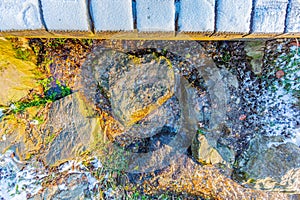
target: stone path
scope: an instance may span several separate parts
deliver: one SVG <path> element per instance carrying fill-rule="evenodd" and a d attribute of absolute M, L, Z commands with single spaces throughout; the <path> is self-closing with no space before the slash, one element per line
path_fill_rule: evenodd
<path fill-rule="evenodd" d="M 139 39 L 158 39 L 162 38 L 167 39 L 205 39 L 209 40 L 218 39 L 245 38 L 286 37 L 300 37 L 300 0 L 245 0 L 241 1 L 237 0 L 159 0 L 84 0 L 2 0 L 0 3 L 0 36 L 25 36 L 68 37 L 72 36 L 79 37 L 104 38 Z"/>

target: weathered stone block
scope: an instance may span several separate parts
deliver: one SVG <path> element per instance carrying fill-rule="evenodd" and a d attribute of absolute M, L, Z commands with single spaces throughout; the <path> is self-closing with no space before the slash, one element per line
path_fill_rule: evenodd
<path fill-rule="evenodd" d="M 4 31 L 25 30 L 31 30 L 42 29 L 44 28 L 41 19 L 41 14 L 39 8 L 39 4 L 38 0 L 11 0 L 9 1 L 0 1 L 0 31 Z"/>
<path fill-rule="evenodd" d="M 286 22 L 286 32 L 289 33 L 299 33 L 300 31 L 300 1 L 298 0 L 290 0 L 290 4 L 288 10 Z"/>
<path fill-rule="evenodd" d="M 90 30 L 88 6 L 87 5 L 87 1 L 71 0 L 41 0 L 42 7 L 44 19 L 46 27 L 49 31 L 88 31 Z"/>
<path fill-rule="evenodd" d="M 241 1 L 231 0 L 219 0 L 218 3 L 217 12 L 216 31 L 221 32 L 245 33 L 248 33 L 250 30 L 250 24 L 252 5 L 252 0 L 245 0 Z"/>
<path fill-rule="evenodd" d="M 188 0 L 181 0 L 180 3 L 180 8 L 179 19 L 178 23 L 180 32 L 181 31 L 190 32 L 213 32 L 214 30 L 215 12 L 214 14 L 215 8 L 215 1 L 213 0 L 196 0 L 192 1 Z"/>
<path fill-rule="evenodd" d="M 48 115 L 49 119 L 47 122 L 44 132 L 49 134 L 45 139 L 49 144 L 48 150 L 45 156 L 45 161 L 47 165 L 52 165 L 58 162 L 58 163 L 64 160 L 72 159 L 78 156 L 85 151 L 90 149 L 92 143 L 96 141 L 96 136 L 101 130 L 99 126 L 99 121 L 95 118 L 89 117 L 91 114 L 88 106 L 81 100 L 81 96 L 77 93 L 68 96 L 53 103 L 50 111 Z"/>
<path fill-rule="evenodd" d="M 155 31 L 159 32 L 162 31 L 171 32 L 175 30 L 175 7 L 174 0 L 139 0 L 136 2 L 137 16 L 137 29 L 140 31 L 148 31 L 150 32 Z"/>
<path fill-rule="evenodd" d="M 104 0 L 100 1 L 96 0 L 92 0 L 91 3 L 91 8 L 95 31 L 132 31 L 133 29 L 133 22 L 132 5 L 131 0 Z"/>
<path fill-rule="evenodd" d="M 253 22 L 252 27 L 252 31 L 254 34 L 257 33 L 282 33 L 284 32 L 285 22 L 286 11 L 288 0 L 258 0 L 255 2 L 254 9 Z"/>

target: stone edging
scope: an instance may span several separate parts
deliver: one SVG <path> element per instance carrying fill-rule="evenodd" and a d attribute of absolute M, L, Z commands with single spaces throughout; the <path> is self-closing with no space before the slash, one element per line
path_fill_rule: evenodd
<path fill-rule="evenodd" d="M 300 37 L 300 0 L 246 0 L 242 1 L 232 0 L 192 0 L 155 0 L 151 1 L 145 0 L 28 0 L 12 0 L 0 3 L 0 36 L 9 37 L 65 37 L 111 39 L 131 39 L 135 40 L 139 39 L 194 40 L 216 40 L 239 39 L 268 38 L 279 38 Z"/>

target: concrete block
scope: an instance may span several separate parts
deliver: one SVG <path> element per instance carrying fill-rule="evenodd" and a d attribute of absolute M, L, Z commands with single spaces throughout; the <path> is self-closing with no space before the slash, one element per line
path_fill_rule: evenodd
<path fill-rule="evenodd" d="M 133 31 L 134 27 L 133 26 L 133 24 L 132 1 L 130 0 L 91 0 L 91 11 L 94 24 L 95 31 Z"/>
<path fill-rule="evenodd" d="M 163 32 L 167 31 L 170 32 L 175 31 L 175 7 L 174 0 L 137 0 L 136 2 L 137 16 L 137 27 L 138 31 L 143 31 L 152 32 L 154 31 L 159 32 Z"/>
<path fill-rule="evenodd" d="M 290 2 L 287 15 L 286 24 L 286 32 L 289 33 L 299 33 L 300 31 L 300 0 L 290 0 Z"/>
<path fill-rule="evenodd" d="M 179 31 L 190 32 L 213 32 L 214 30 L 215 16 L 214 10 L 215 12 L 215 0 L 181 0 L 180 2 L 179 17 L 178 21 Z"/>
<path fill-rule="evenodd" d="M 244 0 L 240 1 L 232 0 L 218 0 L 217 7 L 217 17 L 216 26 L 217 32 L 223 32 L 242 33 L 246 33 L 250 32 L 251 10 L 252 12 L 252 0 Z"/>
<path fill-rule="evenodd" d="M 288 0 L 256 0 L 254 6 L 253 22 L 252 27 L 252 31 L 254 34 L 257 33 L 282 33 L 284 32 L 285 22 L 286 11 L 288 2 Z"/>
<path fill-rule="evenodd" d="M 42 7 L 44 19 L 46 27 L 49 31 L 90 31 L 90 22 L 88 8 L 86 0 L 41 0 Z"/>
<path fill-rule="evenodd" d="M 0 31 L 32 30 L 42 29 L 44 28 L 42 23 L 40 10 L 39 7 L 39 1 L 37 0 L 1 0 L 0 3 Z"/>

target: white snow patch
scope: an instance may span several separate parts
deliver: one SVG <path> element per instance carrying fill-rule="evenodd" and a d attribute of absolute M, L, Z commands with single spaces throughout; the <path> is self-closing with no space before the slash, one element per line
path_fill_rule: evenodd
<path fill-rule="evenodd" d="M 67 190 L 69 188 L 66 186 L 67 185 L 63 183 L 63 184 L 58 185 L 59 190 Z"/>
<path fill-rule="evenodd" d="M 94 160 L 92 162 L 94 168 L 99 168 L 103 167 L 102 162 L 101 164 L 100 160 L 95 157 L 94 156 Z"/>
<path fill-rule="evenodd" d="M 11 104 L 10 107 L 10 109 L 15 110 L 17 107 L 13 104 Z"/>
<path fill-rule="evenodd" d="M 24 163 L 16 159 L 13 155 L 13 151 L 9 150 L 4 154 L 0 154 L 0 199 L 15 199 L 19 200 L 27 199 L 27 195 L 31 196 L 31 197 L 38 193 L 43 188 L 41 184 L 44 179 L 49 176 L 52 177 L 59 176 L 60 173 L 72 173 L 83 174 L 87 177 L 88 183 L 88 187 L 93 197 L 92 199 L 97 199 L 98 195 L 97 190 L 94 189 L 98 187 L 99 182 L 92 174 L 89 169 L 84 166 L 81 162 L 76 162 L 75 160 L 71 160 L 60 165 L 57 172 L 48 172 L 45 167 L 44 168 L 40 162 L 39 166 L 33 166 L 28 163 Z M 65 182 L 56 186 L 61 190 L 70 190 L 71 192 L 73 186 L 68 186 Z M 100 162 L 96 158 L 92 158 L 93 164 L 94 167 L 98 166 L 102 166 Z M 73 166 L 75 166 L 76 170 L 73 170 Z M 98 170 L 100 168 L 94 168 L 94 170 Z"/>
<path fill-rule="evenodd" d="M 277 62 L 275 63 L 276 69 L 280 69 L 284 71 L 285 75 L 281 79 L 277 79 L 272 85 L 276 87 L 271 90 L 267 90 L 264 95 L 260 98 L 267 101 L 265 111 L 269 110 L 271 112 L 265 112 L 263 121 L 265 122 L 264 131 L 271 135 L 281 135 L 286 132 L 289 136 L 285 141 L 281 142 L 275 142 L 268 144 L 269 147 L 273 145 L 277 146 L 285 143 L 290 142 L 300 147 L 300 129 L 298 124 L 300 123 L 300 116 L 299 109 L 295 105 L 299 100 L 293 94 L 294 91 L 300 91 L 300 69 L 298 63 L 300 63 L 300 58 L 299 54 L 294 47 L 289 48 L 294 55 L 292 56 L 286 55 L 286 54 L 278 58 Z M 277 72 L 276 71 L 270 72 L 274 74 Z"/>
<path fill-rule="evenodd" d="M 252 0 L 242 0 L 244 1 L 229 0 L 225 1 L 219 0 L 218 3 L 217 16 L 218 14 L 217 27 L 217 31 L 224 32 L 233 32 L 248 33 L 250 30 L 250 23 L 252 7 Z"/>
<path fill-rule="evenodd" d="M 175 7 L 174 0 L 138 0 L 136 1 L 137 17 L 137 29 L 140 31 L 146 31 L 150 32 L 155 31 L 175 31 Z"/>
<path fill-rule="evenodd" d="M 193 31 L 206 32 L 210 32 L 214 31 L 215 9 L 215 1 L 213 0 L 204 1 L 202 0 L 192 0 L 194 1 L 186 0 L 181 0 L 180 3 L 180 7 L 179 20 L 178 22 L 180 31 L 188 31 L 186 32 Z"/>
<path fill-rule="evenodd" d="M 289 0 L 282 0 L 278 1 L 270 0 L 259 0 L 255 1 L 253 25 L 253 32 L 256 33 L 283 33 L 285 25 L 284 26 L 285 22 L 286 9 L 288 1 Z"/>
<path fill-rule="evenodd" d="M 39 4 L 38 0 L 1 0 L 0 5 L 0 31 L 21 30 L 28 30 L 43 29 L 43 27 L 40 16 L 41 16 L 39 8 Z"/>
<path fill-rule="evenodd" d="M 5 141 L 6 141 L 6 137 L 5 133 L 2 137 L 2 140 Z"/>
<path fill-rule="evenodd" d="M 5 110 L 2 108 L 0 108 L 0 120 L 1 118 L 4 114 L 3 111 Z"/>
<path fill-rule="evenodd" d="M 132 2 L 131 0 L 92 0 L 91 3 L 92 16 L 93 18 L 95 29 L 97 31 L 131 31 L 134 29 L 133 25 Z"/>
<path fill-rule="evenodd" d="M 43 11 L 44 20 L 47 28 L 51 31 L 89 31 L 90 27 L 89 22 L 89 15 L 88 10 L 87 1 L 80 0 L 41 0 L 42 7 Z"/>
<path fill-rule="evenodd" d="M 27 194 L 35 195 L 41 188 L 41 185 L 34 184 L 44 175 L 39 171 L 34 168 L 28 165 L 26 165 L 23 169 L 19 168 L 17 164 L 22 163 L 19 161 L 15 159 L 17 158 L 10 156 L 14 153 L 9 150 L 4 155 L 0 154 L 0 175 L 1 173 L 0 180 L 0 198 L 7 199 L 26 199 Z"/>

